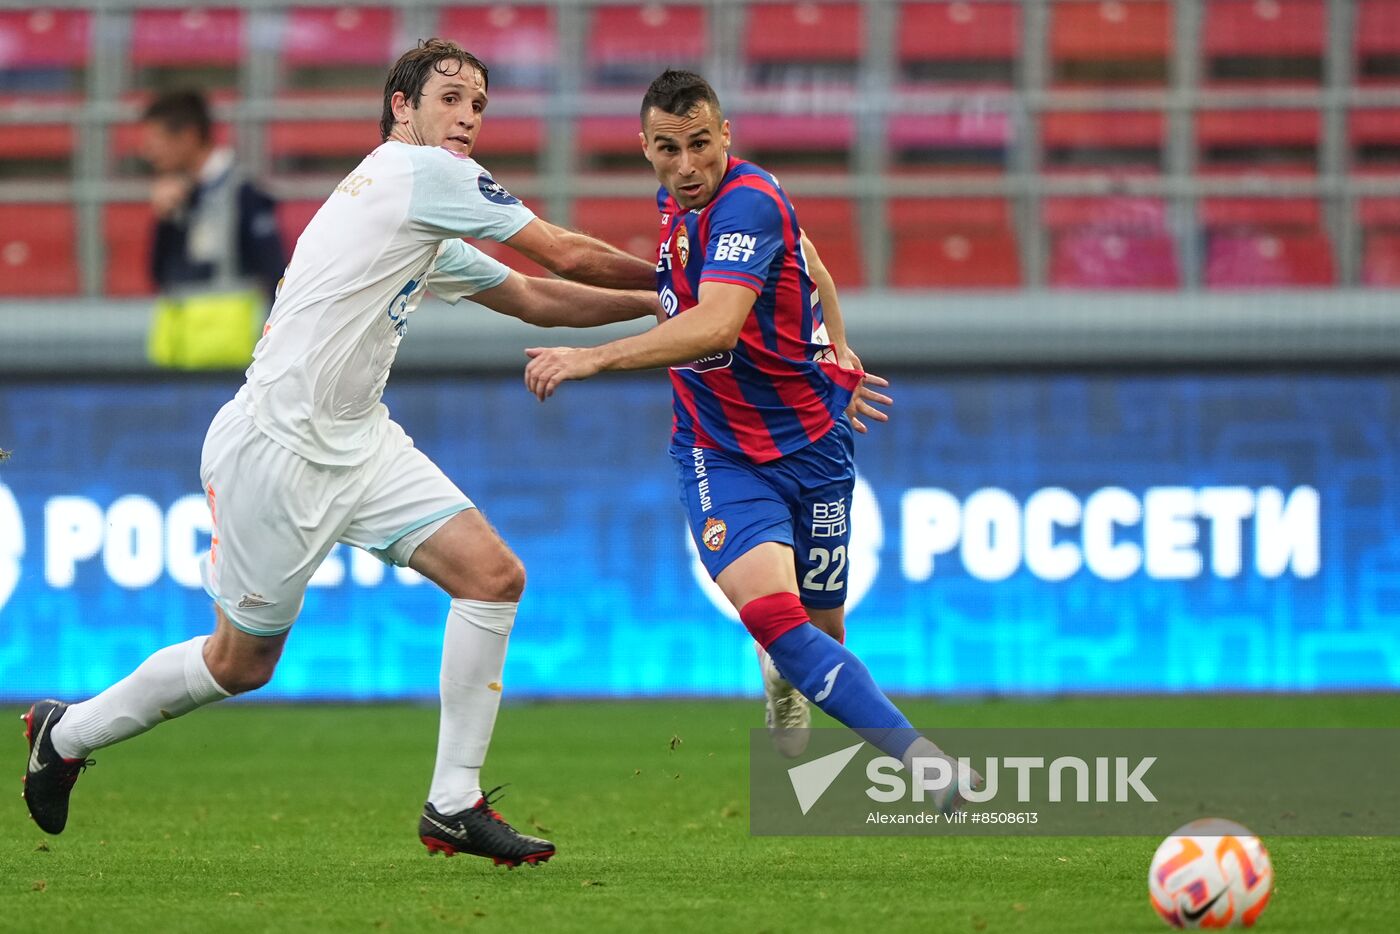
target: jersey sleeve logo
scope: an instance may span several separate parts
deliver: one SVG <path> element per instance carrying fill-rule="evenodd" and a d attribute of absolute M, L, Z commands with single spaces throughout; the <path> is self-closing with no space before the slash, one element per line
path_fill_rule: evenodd
<path fill-rule="evenodd" d="M 757 241 L 755 236 L 735 232 L 721 235 L 717 242 L 714 262 L 750 262 L 757 246 Z"/>
<path fill-rule="evenodd" d="M 478 177 L 478 186 L 482 194 L 487 200 L 500 205 L 514 205 L 520 203 L 519 199 L 514 196 L 506 189 L 487 174 L 484 173 Z"/>

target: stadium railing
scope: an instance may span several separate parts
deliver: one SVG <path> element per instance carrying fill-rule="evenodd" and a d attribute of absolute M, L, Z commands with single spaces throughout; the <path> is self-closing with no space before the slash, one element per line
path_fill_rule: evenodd
<path fill-rule="evenodd" d="M 211 10 L 169 0 L 74 0 L 58 8 L 0 0 L 0 296 L 135 295 L 143 292 L 145 181 L 138 170 L 134 121 L 151 91 L 192 82 L 214 95 L 219 131 L 285 203 L 281 217 L 290 236 L 363 151 L 373 147 L 383 71 L 396 52 L 428 34 L 456 38 L 491 64 L 493 101 L 479 152 L 500 179 L 554 220 L 583 225 L 622 245 L 642 250 L 653 183 L 635 148 L 635 109 L 646 80 L 664 65 L 697 67 L 713 78 L 735 124 L 736 147 L 777 171 L 844 284 L 854 288 L 1167 290 L 1389 287 L 1400 281 L 1400 26 L 1399 0 L 880 0 L 784 3 L 761 0 L 623 4 L 576 0 L 505 5 L 487 0 L 230 0 Z"/>

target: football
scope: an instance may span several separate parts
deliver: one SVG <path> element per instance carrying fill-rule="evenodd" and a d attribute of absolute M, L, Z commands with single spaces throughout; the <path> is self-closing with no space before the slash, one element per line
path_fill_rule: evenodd
<path fill-rule="evenodd" d="M 1272 892 L 1273 874 L 1270 858 L 1259 838 L 1238 823 L 1212 818 L 1192 821 L 1168 836 L 1156 849 L 1149 871 L 1149 890 L 1152 907 L 1173 928 L 1251 927 L 1265 908 Z"/>

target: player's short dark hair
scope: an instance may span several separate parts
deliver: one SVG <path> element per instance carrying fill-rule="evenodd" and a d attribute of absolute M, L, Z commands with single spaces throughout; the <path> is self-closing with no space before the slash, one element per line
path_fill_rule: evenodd
<path fill-rule="evenodd" d="M 686 116 L 702 104 L 708 103 L 716 115 L 722 118 L 722 112 L 717 94 L 709 83 L 701 76 L 693 72 L 668 69 L 652 81 L 643 99 L 640 112 L 641 120 L 645 124 L 648 113 L 653 107 L 676 116 Z"/>
<path fill-rule="evenodd" d="M 173 132 L 189 128 L 195 129 L 201 142 L 208 142 L 212 137 L 212 121 L 208 104 L 204 96 L 196 90 L 179 90 L 160 95 L 150 102 L 143 113 L 142 122 L 156 122 L 168 131 Z"/>
<path fill-rule="evenodd" d="M 391 100 L 396 92 L 402 92 L 413 107 L 419 106 L 424 88 L 434 71 L 449 77 L 459 74 L 463 68 L 472 67 L 481 73 L 483 88 L 489 88 L 488 68 L 479 59 L 452 41 L 439 38 L 421 40 L 419 45 L 400 56 L 389 72 L 384 89 L 380 129 L 382 139 L 388 139 L 395 124 Z"/>

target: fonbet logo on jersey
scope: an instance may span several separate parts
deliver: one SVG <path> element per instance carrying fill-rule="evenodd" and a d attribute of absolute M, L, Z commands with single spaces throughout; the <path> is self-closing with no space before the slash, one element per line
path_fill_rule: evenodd
<path fill-rule="evenodd" d="M 809 577 L 814 582 L 823 581 L 839 570 L 838 565 L 848 563 L 846 609 L 850 610 L 858 605 L 871 588 L 879 570 L 879 554 L 884 542 L 883 524 L 877 500 L 871 487 L 864 479 L 857 476 L 850 509 L 843 514 L 853 524 L 847 553 L 808 556 L 808 562 L 815 566 Z M 689 530 L 683 525 L 684 536 L 692 558 L 691 565 L 693 576 L 710 602 L 722 613 L 733 620 L 738 621 L 738 613 L 710 577 L 702 562 Z"/>
<path fill-rule="evenodd" d="M 17 586 L 20 575 L 20 561 L 24 554 L 25 538 L 21 515 L 15 498 L 4 484 L 0 484 L 0 611 L 4 608 Z"/>

